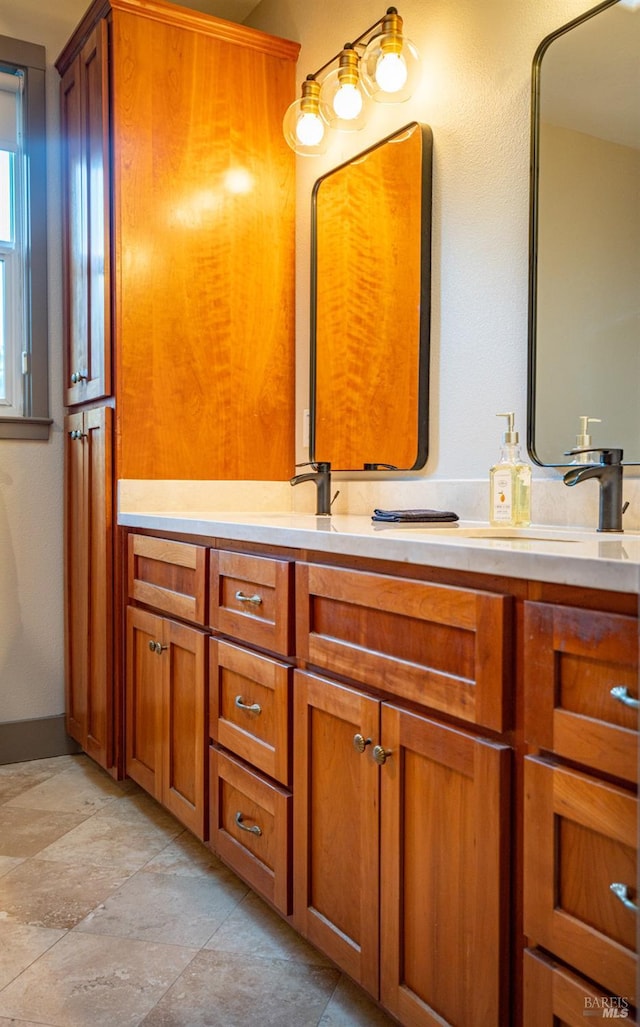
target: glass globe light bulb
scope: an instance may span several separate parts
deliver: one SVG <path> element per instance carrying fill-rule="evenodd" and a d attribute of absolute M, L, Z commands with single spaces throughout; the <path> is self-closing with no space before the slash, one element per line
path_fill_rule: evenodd
<path fill-rule="evenodd" d="M 296 123 L 296 135 L 300 143 L 306 146 L 317 146 L 321 141 L 324 135 L 324 126 L 319 115 L 306 112 L 301 114 Z"/>
<path fill-rule="evenodd" d="M 363 105 L 363 98 L 361 92 L 354 84 L 348 83 L 343 83 L 337 91 L 333 99 L 333 108 L 338 117 L 347 121 L 352 120 L 358 117 L 362 111 Z"/>
<path fill-rule="evenodd" d="M 387 93 L 395 93 L 400 91 L 406 84 L 408 75 L 406 63 L 401 53 L 384 53 L 378 61 L 375 73 L 375 77 L 376 81 L 382 90 Z"/>

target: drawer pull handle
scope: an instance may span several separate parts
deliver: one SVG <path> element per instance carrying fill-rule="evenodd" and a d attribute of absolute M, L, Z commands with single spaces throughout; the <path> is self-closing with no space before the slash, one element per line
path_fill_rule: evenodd
<path fill-rule="evenodd" d="M 240 709 L 257 714 L 261 714 L 262 708 L 260 704 L 256 703 L 249 704 L 245 703 L 241 695 L 237 695 L 235 698 L 235 706 Z"/>
<path fill-rule="evenodd" d="M 640 700 L 634 698 L 629 694 L 626 686 L 615 686 L 610 691 L 611 696 L 620 702 L 627 706 L 635 709 L 640 708 Z"/>
<path fill-rule="evenodd" d="M 243 823 L 243 815 L 241 811 L 235 813 L 235 824 L 242 830 L 260 837 L 262 834 L 262 829 L 257 825 L 248 826 Z"/>
<path fill-rule="evenodd" d="M 362 734 L 358 733 L 354 735 L 353 741 L 353 745 L 355 749 L 358 753 L 363 753 L 366 747 L 371 744 L 372 740 L 369 738 L 365 739 Z"/>
<path fill-rule="evenodd" d="M 637 904 L 633 902 L 629 896 L 629 887 L 622 883 L 615 882 L 610 884 L 610 889 L 622 903 L 626 908 L 636 913 L 640 912 L 640 908 Z"/>
<path fill-rule="evenodd" d="M 381 745 L 375 745 L 372 751 L 373 758 L 376 763 L 380 765 L 384 765 L 388 757 L 392 756 L 392 750 L 385 750 Z"/>
<path fill-rule="evenodd" d="M 245 594 L 239 590 L 235 592 L 235 599 L 242 603 L 247 603 L 258 606 L 262 604 L 262 597 L 256 594 L 250 596 Z"/>

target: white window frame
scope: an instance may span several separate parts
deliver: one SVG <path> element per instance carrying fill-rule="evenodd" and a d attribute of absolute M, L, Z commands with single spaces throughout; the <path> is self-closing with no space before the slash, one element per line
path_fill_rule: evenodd
<path fill-rule="evenodd" d="M 0 244 L 0 258 L 4 258 L 8 319 L 6 326 L 8 349 L 7 365 L 10 370 L 6 398 L 0 397 L 0 439 L 48 440 L 50 427 L 48 386 L 47 254 L 45 76 L 45 50 L 42 46 L 0 35 L 0 71 L 11 73 L 20 72 L 23 85 L 21 93 L 21 119 L 22 137 L 19 141 L 15 158 L 15 189 L 20 198 L 16 205 L 15 246 L 7 249 Z"/>

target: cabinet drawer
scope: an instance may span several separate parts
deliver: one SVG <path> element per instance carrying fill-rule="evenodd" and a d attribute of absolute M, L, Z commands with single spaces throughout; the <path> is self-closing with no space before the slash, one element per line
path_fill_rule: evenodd
<path fill-rule="evenodd" d="M 212 739 L 283 784 L 288 786 L 290 779 L 290 731 L 289 727 L 292 668 L 274 659 L 251 652 L 239 646 L 211 637 L 209 666 L 210 680 L 210 713 L 209 726 Z"/>
<path fill-rule="evenodd" d="M 531 942 L 541 945 L 614 994 L 635 1002 L 635 945 L 637 912 L 623 903 L 612 888 L 614 884 L 628 889 L 629 901 L 637 903 L 637 799 L 630 791 L 535 757 L 527 757 L 525 761 L 524 858 L 524 929 Z"/>
<path fill-rule="evenodd" d="M 210 750 L 210 843 L 213 850 L 253 888 L 287 916 L 291 911 L 290 849 L 291 835 L 291 794 L 266 780 L 259 774 L 212 746 Z"/>
<path fill-rule="evenodd" d="M 305 564 L 296 566 L 297 654 L 312 665 L 472 722 L 500 731 L 506 726 L 505 681 L 510 665 L 510 641 L 511 597 L 469 589 L 451 587 L 365 572 Z"/>
<path fill-rule="evenodd" d="M 206 548 L 199 546 L 130 533 L 128 541 L 128 593 L 130 598 L 167 613 L 200 625 L 205 624 Z"/>
<path fill-rule="evenodd" d="M 292 572 L 292 564 L 284 560 L 216 550 L 212 550 L 210 558 L 210 627 L 238 639 L 285 656 L 291 653 L 290 607 Z"/>
<path fill-rule="evenodd" d="M 528 742 L 605 773 L 630 781 L 637 781 L 637 733 L 638 710 L 632 705 L 638 696 L 638 623 L 633 617 L 541 603 L 527 602 L 525 606 L 525 727 Z"/>
<path fill-rule="evenodd" d="M 523 1024 L 527 1027 L 584 1027 L 587 1017 L 597 1021 L 606 1018 L 621 1020 L 632 1027 L 637 1023 L 629 999 L 622 996 L 615 996 L 601 990 L 541 953 L 528 950 L 524 952 L 524 989 Z"/>

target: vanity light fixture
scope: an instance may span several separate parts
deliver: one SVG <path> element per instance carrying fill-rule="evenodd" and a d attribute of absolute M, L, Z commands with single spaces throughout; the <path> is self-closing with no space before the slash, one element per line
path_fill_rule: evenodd
<path fill-rule="evenodd" d="M 329 130 L 354 131 L 364 128 L 371 99 L 383 103 L 394 103 L 406 101 L 415 90 L 420 74 L 420 57 L 414 44 L 403 35 L 403 22 L 395 7 L 390 7 L 384 15 L 351 43 L 346 43 L 343 49 L 303 82 L 301 95 L 286 111 L 283 122 L 283 130 L 287 143 L 298 155 L 314 155 L 326 152 Z M 336 61 L 339 65 L 320 82 L 317 78 Z"/>

